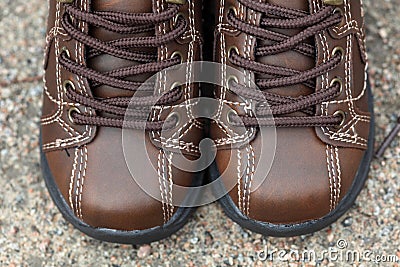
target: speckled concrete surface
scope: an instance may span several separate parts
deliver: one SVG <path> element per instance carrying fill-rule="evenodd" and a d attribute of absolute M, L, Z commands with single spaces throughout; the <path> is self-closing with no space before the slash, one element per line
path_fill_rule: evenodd
<path fill-rule="evenodd" d="M 275 254 L 274 261 L 270 258 L 263 260 L 264 254 L 256 254 L 262 249 L 268 248 L 268 255 L 274 255 L 273 250 L 299 250 L 299 254 L 309 249 L 321 254 L 324 250 L 337 249 L 337 241 L 344 239 L 347 243 L 347 249 L 363 251 L 369 250 L 376 255 L 397 255 L 400 259 L 400 184 L 398 178 L 400 174 L 400 137 L 395 141 L 382 159 L 373 162 L 369 180 L 353 208 L 345 216 L 328 228 L 316 234 L 287 239 L 263 237 L 242 229 L 224 216 L 220 207 L 216 204 L 201 208 L 186 226 L 170 238 L 147 246 L 137 247 L 105 243 L 97 241 L 83 235 L 64 220 L 50 199 L 40 173 L 38 146 L 38 130 L 42 85 L 40 79 L 45 20 L 47 9 L 46 1 L 0 0 L 0 208 L 0 266 L 233 266 L 299 266 L 328 265 L 328 255 L 324 254 L 323 259 L 300 262 L 279 261 Z M 375 1 L 369 0 L 366 3 L 371 81 L 374 89 L 376 102 L 377 143 L 382 141 L 385 134 L 389 131 L 388 126 L 394 123 L 396 113 L 400 113 L 400 6 L 398 0 Z M 375 266 L 370 262 L 361 261 L 354 264 L 361 266 Z M 345 260 L 329 263 L 335 266 L 346 265 Z M 381 266 L 397 266 L 396 263 L 381 263 Z"/>

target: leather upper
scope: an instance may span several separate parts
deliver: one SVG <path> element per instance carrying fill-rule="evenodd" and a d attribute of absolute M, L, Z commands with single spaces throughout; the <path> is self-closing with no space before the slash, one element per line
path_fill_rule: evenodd
<path fill-rule="evenodd" d="M 228 13 L 233 9 L 238 17 L 250 24 L 259 26 L 262 14 L 247 7 L 236 0 L 220 0 L 218 5 L 219 19 L 215 34 L 215 61 L 234 67 L 228 59 L 231 46 L 237 47 L 240 56 L 262 63 L 305 71 L 323 63 L 331 58 L 336 47 L 342 48 L 344 52 L 343 59 L 338 67 L 317 78 L 314 91 L 301 84 L 280 88 L 271 89 L 270 92 L 284 96 L 297 97 L 326 89 L 334 78 L 339 78 L 343 83 L 343 91 L 333 99 L 317 105 L 314 115 L 331 115 L 340 110 L 345 114 L 343 123 L 338 127 L 289 127 L 276 129 L 276 145 L 275 156 L 269 173 L 266 162 L 260 162 L 260 157 L 262 142 L 259 129 L 255 127 L 248 127 L 249 142 L 240 147 L 220 146 L 217 155 L 217 163 L 219 171 L 231 179 L 237 179 L 238 185 L 228 193 L 243 214 L 251 219 L 278 224 L 298 223 L 321 218 L 335 209 L 351 187 L 368 144 L 370 124 L 367 84 L 367 60 L 364 36 L 364 23 L 362 5 L 359 1 L 346 0 L 334 11 L 343 13 L 343 19 L 340 24 L 316 35 L 304 42 L 315 46 L 317 53 L 314 59 L 295 51 L 289 51 L 274 55 L 262 57 L 255 57 L 255 49 L 261 45 L 254 36 L 236 30 L 230 26 L 227 19 Z M 225 88 L 218 87 L 215 94 L 220 101 L 233 107 L 239 115 L 245 115 L 256 103 L 252 100 L 237 96 Z M 311 14 L 325 6 L 321 0 L 272 0 L 267 3 L 306 11 Z M 221 122 L 214 122 L 212 129 L 212 138 L 241 139 L 241 135 L 222 131 Z M 239 83 L 244 84 L 252 84 L 260 75 L 248 70 L 240 69 L 244 74 Z M 265 170 L 266 179 L 258 188 L 254 188 L 254 172 L 260 168 Z M 296 29 L 271 29 L 290 36 L 301 31 Z M 231 168 L 226 169 L 230 161 L 235 162 Z M 221 78 L 226 84 L 227 77 L 221 74 Z M 305 115 L 300 112 L 295 112 L 292 116 Z M 227 120 L 221 116 L 221 121 Z"/>
<path fill-rule="evenodd" d="M 179 133 L 164 141 L 160 137 L 160 131 L 146 131 L 145 140 L 149 160 L 157 172 L 148 172 L 149 179 L 154 179 L 160 188 L 161 202 L 147 195 L 133 179 L 124 157 L 122 142 L 122 129 L 84 125 L 77 125 L 70 121 L 68 115 L 70 109 L 75 106 L 84 114 L 96 114 L 95 110 L 75 103 L 66 97 L 63 85 L 67 80 L 72 82 L 76 91 L 85 94 L 100 98 L 107 98 L 121 96 L 129 96 L 133 93 L 104 85 L 93 89 L 87 79 L 69 72 L 59 64 L 59 57 L 62 51 L 67 49 L 72 60 L 101 72 L 122 68 L 136 63 L 103 54 L 88 60 L 85 46 L 67 35 L 61 25 L 61 19 L 68 4 L 61 1 L 50 1 L 50 5 L 46 41 L 45 68 L 45 82 L 41 128 L 43 148 L 53 176 L 63 196 L 77 217 L 91 226 L 122 230 L 141 230 L 163 225 L 170 220 L 177 209 L 172 204 L 173 196 L 169 186 L 171 182 L 188 187 L 193 184 L 193 173 L 178 170 L 172 164 L 175 153 L 179 151 L 192 157 L 197 157 L 198 143 L 202 137 L 203 130 L 201 123 L 193 120 L 186 124 L 180 124 L 175 127 L 174 133 Z M 179 16 L 183 16 L 187 24 L 186 32 L 155 51 L 160 61 L 168 58 L 177 51 L 185 63 L 200 60 L 202 43 L 201 30 L 201 4 L 197 1 L 187 1 L 179 7 Z M 74 2 L 81 10 L 106 11 L 114 11 L 130 13 L 159 13 L 169 5 L 166 1 L 156 0 L 83 0 Z M 103 41 L 109 41 L 122 36 L 80 21 L 78 26 L 82 31 Z M 184 86 L 182 98 L 176 104 L 192 98 L 198 95 L 198 86 Z M 173 20 L 154 27 L 154 34 L 159 35 L 172 30 Z M 156 111 L 152 115 L 158 117 L 167 117 L 171 109 L 166 107 Z M 145 81 L 149 76 L 138 75 L 127 78 L 137 81 Z M 171 84 L 161 84 L 155 88 L 161 91 L 170 90 Z"/>

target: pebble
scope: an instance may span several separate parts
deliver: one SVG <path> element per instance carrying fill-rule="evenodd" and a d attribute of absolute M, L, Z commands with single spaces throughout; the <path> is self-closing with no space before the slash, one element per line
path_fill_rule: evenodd
<path fill-rule="evenodd" d="M 347 217 L 342 221 L 342 225 L 345 227 L 348 227 L 352 225 L 353 223 L 353 218 L 351 217 Z"/>
<path fill-rule="evenodd" d="M 151 251 L 151 249 L 150 245 L 144 245 L 140 247 L 137 253 L 138 257 L 140 258 L 144 258 L 150 255 Z"/>

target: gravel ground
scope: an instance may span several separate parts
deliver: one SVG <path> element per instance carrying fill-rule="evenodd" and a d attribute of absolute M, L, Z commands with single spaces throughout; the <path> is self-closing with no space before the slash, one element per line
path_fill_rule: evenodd
<path fill-rule="evenodd" d="M 171 238 L 142 247 L 104 243 L 83 235 L 64 220 L 50 199 L 41 176 L 39 164 L 38 131 L 42 85 L 40 81 L 47 6 L 46 1 L 0 0 L 0 198 L 0 266 L 217 266 L 294 266 L 303 265 L 307 266 L 322 265 L 338 266 L 345 265 L 344 260 L 328 264 L 328 255 L 307 263 L 279 262 L 275 254 L 274 262 L 270 257 L 265 262 L 257 251 L 269 249 L 267 255 L 274 251 L 284 250 L 315 251 L 321 254 L 327 249 L 338 250 L 338 240 L 341 246 L 347 241 L 347 249 L 358 251 L 370 250 L 375 255 L 397 255 L 400 259 L 400 184 L 396 180 L 400 172 L 400 137 L 395 141 L 383 159 L 373 161 L 369 180 L 352 210 L 330 227 L 315 234 L 288 239 L 264 237 L 242 229 L 224 216 L 218 203 L 200 208 L 189 223 Z M 398 0 L 375 1 L 365 0 L 366 4 L 371 81 L 374 89 L 376 103 L 377 143 L 381 142 L 400 111 L 400 15 L 400 6 Z M 355 263 L 360 266 L 373 266 L 371 262 Z M 382 263 L 381 266 L 399 266 L 393 263 Z"/>

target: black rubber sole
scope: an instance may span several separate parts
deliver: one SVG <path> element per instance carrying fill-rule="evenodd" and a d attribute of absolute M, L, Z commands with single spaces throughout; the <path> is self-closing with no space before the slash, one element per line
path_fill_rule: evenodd
<path fill-rule="evenodd" d="M 52 175 L 45 154 L 40 150 L 41 162 L 41 166 L 46 186 L 52 199 L 66 220 L 72 224 L 76 228 L 87 235 L 96 239 L 103 241 L 115 243 L 130 244 L 135 245 L 146 244 L 166 238 L 181 229 L 186 223 L 196 208 L 178 208 L 173 216 L 165 225 L 143 230 L 126 231 L 104 228 L 95 228 L 85 223 L 75 216 L 58 188 Z M 198 173 L 194 179 L 199 185 L 203 183 L 204 173 Z"/>
<path fill-rule="evenodd" d="M 370 132 L 368 142 L 368 147 L 365 153 L 353 183 L 350 189 L 335 210 L 320 219 L 308 221 L 303 223 L 280 225 L 253 220 L 243 215 L 231 198 L 228 194 L 219 200 L 220 205 L 222 206 L 226 215 L 235 222 L 243 227 L 266 236 L 281 237 L 290 237 L 313 233 L 318 231 L 328 226 L 339 219 L 343 214 L 351 208 L 363 187 L 368 176 L 371 161 L 372 161 L 374 149 L 374 138 L 375 134 L 374 123 L 373 98 L 370 85 L 368 82 L 369 104 L 371 115 L 371 121 Z M 217 179 L 220 175 L 215 161 L 209 169 L 209 176 L 211 180 Z"/>

